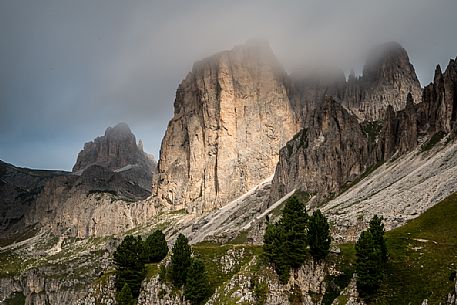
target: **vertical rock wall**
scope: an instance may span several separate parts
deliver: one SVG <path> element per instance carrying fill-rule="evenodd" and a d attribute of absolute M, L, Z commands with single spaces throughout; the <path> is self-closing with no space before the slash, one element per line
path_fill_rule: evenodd
<path fill-rule="evenodd" d="M 159 173 L 154 188 L 155 195 L 174 208 L 186 208 L 196 211 L 207 211 L 221 206 L 243 194 L 273 174 L 279 155 L 279 150 L 298 131 L 298 124 L 290 106 L 286 88 L 283 83 L 284 74 L 267 44 L 257 42 L 234 48 L 230 51 L 223 52 L 195 64 L 192 71 L 180 85 L 176 95 L 174 117 L 170 122 L 162 143 L 159 165 Z"/>

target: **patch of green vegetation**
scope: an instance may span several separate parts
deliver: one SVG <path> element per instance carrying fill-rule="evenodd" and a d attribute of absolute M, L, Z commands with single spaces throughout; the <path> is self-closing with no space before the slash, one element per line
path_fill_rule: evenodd
<path fill-rule="evenodd" d="M 455 193 L 428 210 L 424 214 L 402 226 L 385 234 L 389 256 L 384 279 L 378 292 L 372 303 L 377 304 L 420 304 L 424 299 L 428 299 L 428 304 L 444 303 L 448 294 L 453 288 L 454 283 L 449 280 L 451 273 L 457 269 L 457 227 L 454 222 L 457 217 L 457 193 Z M 336 256 L 331 255 L 329 259 L 335 259 L 337 268 L 343 273 L 337 277 L 328 277 L 329 288 L 324 297 L 322 304 L 331 304 L 335 297 L 340 304 L 346 304 L 348 296 L 337 295 L 337 291 L 347 286 L 354 271 L 354 264 L 356 259 L 354 244 L 340 244 L 341 254 Z"/>
<path fill-rule="evenodd" d="M 247 240 L 248 234 L 249 232 L 246 230 L 241 230 L 239 234 L 233 239 L 228 243 L 231 244 L 246 244 L 248 239 Z"/>
<path fill-rule="evenodd" d="M 302 190 L 298 190 L 294 192 L 293 196 L 297 197 L 297 199 L 305 205 L 311 199 L 314 194 Z M 283 202 L 270 212 L 271 216 L 272 214 L 272 219 L 269 221 L 277 219 L 282 213 L 282 211 L 286 203 L 286 200 Z"/>
<path fill-rule="evenodd" d="M 23 294 L 18 292 L 19 293 L 15 293 L 8 299 L 4 300 L 5 305 L 24 305 L 26 300 L 26 298 Z"/>
<path fill-rule="evenodd" d="M 146 277 L 147 279 L 152 278 L 159 274 L 160 268 L 159 264 L 155 263 L 151 263 L 149 264 L 145 264 L 146 272 Z"/>
<path fill-rule="evenodd" d="M 375 121 L 371 122 L 366 122 L 362 123 L 362 131 L 367 135 L 369 143 L 375 143 L 376 139 L 377 139 L 382 128 L 382 122 L 378 121 Z"/>
<path fill-rule="evenodd" d="M 302 190 L 298 190 L 292 195 L 294 196 L 301 202 L 304 204 L 305 204 L 310 200 L 313 195 L 310 193 Z"/>
<path fill-rule="evenodd" d="M 241 267 L 247 264 L 255 255 L 259 255 L 262 251 L 261 246 L 245 245 L 233 245 L 229 244 L 221 245 L 205 243 L 200 243 L 192 246 L 194 256 L 204 262 L 210 285 L 210 289 L 212 293 L 221 285 L 228 280 L 234 275 L 240 271 Z M 223 265 L 222 258 L 227 254 L 229 250 L 239 251 L 240 254 L 243 251 L 242 257 L 234 259 L 237 264 L 228 270 L 223 270 Z"/>
<path fill-rule="evenodd" d="M 299 305 L 304 304 L 304 298 L 302 293 L 297 285 L 294 285 L 290 291 L 289 292 L 289 301 L 291 305 Z"/>
<path fill-rule="evenodd" d="M 455 193 L 427 211 L 423 215 L 392 231 L 386 233 L 386 240 L 390 256 L 385 277 L 374 303 L 379 304 L 420 304 L 424 299 L 428 299 L 428 304 L 444 303 L 448 293 L 452 290 L 454 283 L 449 280 L 451 272 L 457 270 L 457 228 L 456 224 L 457 214 L 457 193 Z"/>
<path fill-rule="evenodd" d="M 26 258 L 22 257 L 18 254 L 10 250 L 0 251 L 0 277 L 10 277 L 19 274 L 25 270 L 36 261 L 36 258 Z"/>
<path fill-rule="evenodd" d="M 431 149 L 439 142 L 443 139 L 446 134 L 446 133 L 442 131 L 438 131 L 440 132 L 435 133 L 430 139 L 421 146 L 421 152 L 425 152 Z"/>
<path fill-rule="evenodd" d="M 340 193 L 341 194 L 342 194 L 358 183 L 364 179 L 368 176 L 378 168 L 385 162 L 383 161 L 381 161 L 367 168 L 362 174 L 358 176 L 355 180 L 346 182 L 341 188 Z"/>
<path fill-rule="evenodd" d="M 349 299 L 349 296 L 345 295 L 341 295 L 336 298 L 336 305 L 346 305 Z"/>
<path fill-rule="evenodd" d="M 267 299 L 268 291 L 269 293 L 268 283 L 264 280 L 260 280 L 259 277 L 254 275 L 251 279 L 251 287 L 253 287 L 253 294 L 256 301 L 256 304 L 260 305 L 264 305 Z"/>
<path fill-rule="evenodd" d="M 107 270 L 99 277 L 98 277 L 94 283 L 94 284 L 98 284 L 102 286 L 106 285 L 106 284 L 111 276 L 115 275 L 115 270 Z"/>

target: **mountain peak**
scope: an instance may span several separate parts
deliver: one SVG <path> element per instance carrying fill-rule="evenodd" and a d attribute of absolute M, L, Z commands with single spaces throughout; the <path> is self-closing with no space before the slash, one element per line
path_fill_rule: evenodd
<path fill-rule="evenodd" d="M 366 64 L 363 72 L 363 76 L 366 81 L 376 81 L 380 80 L 387 81 L 392 81 L 396 80 L 398 76 L 402 76 L 409 77 L 418 82 L 414 68 L 410 62 L 407 52 L 398 42 L 389 42 L 374 47 L 370 51 L 368 55 Z"/>
<path fill-rule="evenodd" d="M 83 150 L 78 154 L 78 158 L 73 168 L 73 172 L 83 170 L 93 164 L 99 165 L 111 170 L 117 170 L 128 165 L 148 163 L 145 154 L 137 143 L 135 136 L 129 127 L 126 123 L 120 123 L 115 126 L 107 128 L 104 136 L 97 137 L 92 141 L 85 144 Z"/>

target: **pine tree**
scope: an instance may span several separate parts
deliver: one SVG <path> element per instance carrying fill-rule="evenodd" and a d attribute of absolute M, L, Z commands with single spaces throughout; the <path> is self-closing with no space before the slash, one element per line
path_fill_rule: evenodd
<path fill-rule="evenodd" d="M 188 243 L 188 239 L 182 234 L 179 234 L 178 238 L 174 244 L 172 251 L 170 270 L 171 277 L 173 284 L 177 287 L 181 287 L 185 283 L 187 275 L 188 269 L 191 264 L 191 248 Z"/>
<path fill-rule="evenodd" d="M 273 265 L 277 274 L 278 274 L 279 278 L 282 283 L 286 283 L 288 281 L 290 272 L 290 265 L 288 260 L 288 256 L 286 252 L 285 243 L 286 241 L 284 231 L 284 227 L 280 222 L 275 224 L 269 224 L 266 229 L 264 237 L 264 243 L 263 248 L 266 256 Z"/>
<path fill-rule="evenodd" d="M 127 235 L 115 251 L 114 256 L 114 261 L 116 265 L 116 281 L 115 285 L 118 292 L 119 291 L 124 288 L 125 284 L 128 285 L 134 298 L 138 297 L 141 285 L 146 273 L 144 266 L 144 257 L 143 242 L 140 236 L 136 237 L 136 238 L 131 235 Z"/>
<path fill-rule="evenodd" d="M 193 259 L 191 264 L 188 270 L 187 277 L 184 289 L 184 294 L 187 300 L 191 301 L 191 304 L 196 305 L 201 303 L 205 300 L 209 293 L 209 282 L 208 282 L 204 264 L 201 260 Z"/>
<path fill-rule="evenodd" d="M 381 251 L 375 242 L 374 238 L 370 230 L 362 232 L 356 244 L 356 254 L 357 258 L 356 262 L 357 284 L 357 288 L 362 298 L 369 300 L 378 289 L 383 277 L 383 265 Z"/>
<path fill-rule="evenodd" d="M 296 196 L 292 196 L 287 200 L 282 213 L 282 217 L 280 222 L 284 228 L 285 241 L 284 250 L 287 256 L 287 260 L 290 267 L 295 268 L 302 266 L 306 258 L 307 236 L 307 227 L 308 217 L 305 206 L 298 200 Z"/>
<path fill-rule="evenodd" d="M 381 257 L 384 264 L 387 263 L 388 257 L 388 252 L 386 244 L 384 237 L 385 230 L 384 229 L 384 225 L 382 222 L 382 217 L 378 217 L 377 215 L 374 215 L 372 219 L 370 220 L 369 229 L 373 237 L 374 242 L 379 248 L 381 253 Z"/>
<path fill-rule="evenodd" d="M 330 233 L 330 227 L 328 223 L 327 218 L 317 209 L 310 218 L 308 228 L 308 240 L 310 248 L 310 253 L 314 259 L 318 261 L 325 258 L 329 254 L 331 240 Z"/>
<path fill-rule="evenodd" d="M 165 239 L 165 235 L 160 230 L 156 230 L 155 232 L 148 236 L 144 243 L 144 249 L 145 253 L 144 254 L 146 263 L 157 263 L 161 261 L 167 254 L 169 249 L 167 243 Z"/>
<path fill-rule="evenodd" d="M 132 295 L 132 293 L 128 285 L 129 284 L 124 284 L 124 285 L 121 291 L 116 295 L 117 303 L 119 305 L 134 305 L 134 299 Z"/>

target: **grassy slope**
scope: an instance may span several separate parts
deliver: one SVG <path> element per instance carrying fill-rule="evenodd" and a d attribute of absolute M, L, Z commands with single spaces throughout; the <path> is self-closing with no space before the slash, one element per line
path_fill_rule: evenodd
<path fill-rule="evenodd" d="M 453 284 L 449 279 L 451 272 L 457 269 L 457 193 L 454 193 L 419 217 L 409 222 L 405 225 L 386 234 L 387 243 L 390 255 L 390 261 L 388 265 L 387 274 L 377 299 L 376 304 L 420 304 L 426 297 L 431 305 L 445 301 L 447 294 L 453 289 Z"/>
<path fill-rule="evenodd" d="M 399 305 L 406 304 L 420 304 L 424 299 L 428 299 L 428 304 L 435 304 L 444 303 L 448 294 L 453 288 L 453 283 L 449 279 L 451 272 L 457 269 L 457 193 L 455 193 L 428 210 L 424 214 L 401 227 L 386 233 L 386 239 L 390 257 L 386 272 L 386 276 L 379 291 L 374 304 L 394 304 Z M 354 245 L 347 244 L 342 246 L 343 253 L 352 253 Z M 350 255 L 348 263 L 355 262 L 355 255 Z"/>

